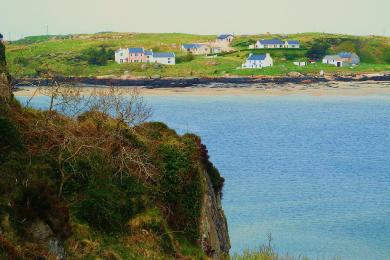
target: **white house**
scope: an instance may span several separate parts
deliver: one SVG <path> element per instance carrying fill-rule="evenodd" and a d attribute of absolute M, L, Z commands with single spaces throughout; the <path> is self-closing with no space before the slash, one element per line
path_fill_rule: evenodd
<path fill-rule="evenodd" d="M 285 48 L 285 42 L 284 42 L 279 39 L 275 38 L 275 39 L 266 40 L 266 39 L 259 40 L 256 42 L 254 47 L 257 49 L 272 48 Z"/>
<path fill-rule="evenodd" d="M 256 49 L 275 48 L 300 48 L 300 42 L 296 40 L 291 40 L 283 41 L 279 39 L 275 38 L 274 39 L 270 39 L 268 40 L 264 39 L 256 41 L 257 42 L 253 45 L 250 45 L 249 48 L 252 49 Z"/>
<path fill-rule="evenodd" d="M 265 54 L 250 54 L 246 61 L 242 66 L 242 68 L 248 69 L 251 68 L 258 68 L 269 67 L 273 66 L 273 60 L 269 53 Z"/>
<path fill-rule="evenodd" d="M 348 52 L 341 52 L 336 55 L 327 55 L 323 58 L 322 63 L 325 64 L 329 64 L 338 67 L 355 66 L 359 64 L 360 64 L 360 59 L 358 55 L 354 53 Z"/>
<path fill-rule="evenodd" d="M 217 37 L 216 42 L 224 43 L 225 44 L 230 45 L 232 42 L 234 38 L 234 36 L 230 34 L 222 34 Z"/>
<path fill-rule="evenodd" d="M 157 63 L 167 65 L 175 65 L 175 53 L 171 52 L 154 52 L 156 53 L 152 53 L 151 57 L 149 58 L 149 62 L 153 63 Z"/>
<path fill-rule="evenodd" d="M 300 42 L 297 40 L 289 40 L 285 41 L 285 48 L 300 48 Z"/>
<path fill-rule="evenodd" d="M 119 64 L 125 63 L 129 62 L 129 49 L 127 48 L 123 49 L 121 48 L 115 51 L 115 61 Z"/>

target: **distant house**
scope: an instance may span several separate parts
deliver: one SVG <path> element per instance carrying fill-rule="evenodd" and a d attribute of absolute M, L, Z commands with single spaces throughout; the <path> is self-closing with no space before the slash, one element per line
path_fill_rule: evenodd
<path fill-rule="evenodd" d="M 230 34 L 223 34 L 219 36 L 218 35 L 216 42 L 223 43 L 230 45 L 232 42 L 234 38 L 234 36 Z"/>
<path fill-rule="evenodd" d="M 301 67 L 307 66 L 307 62 L 305 61 L 296 61 L 292 63 L 295 65 Z"/>
<path fill-rule="evenodd" d="M 256 49 L 275 48 L 300 48 L 300 42 L 296 40 L 291 40 L 283 41 L 277 38 L 272 39 L 267 40 L 265 39 L 259 40 L 253 45 L 249 46 L 250 49 Z"/>
<path fill-rule="evenodd" d="M 269 67 L 273 66 L 273 60 L 269 53 L 265 54 L 253 54 L 251 53 L 244 64 L 243 63 L 242 68 L 248 69 L 251 68 L 258 68 Z"/>
<path fill-rule="evenodd" d="M 342 67 L 355 66 L 359 64 L 360 64 L 360 59 L 358 55 L 354 53 L 348 52 L 342 52 L 335 55 L 327 55 L 323 58 L 322 63 L 325 64 L 329 64 L 333 65 L 337 67 Z"/>
<path fill-rule="evenodd" d="M 122 49 L 122 48 L 115 51 L 115 61 L 120 64 L 125 63 L 158 63 L 166 65 L 175 65 L 175 54 L 170 52 L 165 53 L 163 52 L 157 52 L 155 53 L 151 50 L 144 50 L 144 48 L 130 48 Z"/>
<path fill-rule="evenodd" d="M 194 43 L 196 44 L 183 44 L 181 49 L 189 53 L 196 55 L 205 55 L 210 53 L 210 51 L 211 51 L 209 46 L 205 44 L 200 44 Z"/>
<path fill-rule="evenodd" d="M 285 48 L 285 42 L 284 42 L 279 39 L 276 38 L 268 40 L 265 39 L 259 40 L 256 42 L 255 47 L 256 49 L 273 48 Z"/>
<path fill-rule="evenodd" d="M 300 42 L 297 40 L 289 40 L 285 41 L 285 48 L 300 48 Z"/>
<path fill-rule="evenodd" d="M 121 48 L 115 51 L 115 61 L 120 64 L 129 62 L 129 49 L 127 48 L 123 49 Z"/>
<path fill-rule="evenodd" d="M 155 52 L 157 53 L 153 53 L 149 61 L 149 62 L 153 63 L 157 63 L 167 65 L 175 65 L 175 54 L 172 52 Z"/>

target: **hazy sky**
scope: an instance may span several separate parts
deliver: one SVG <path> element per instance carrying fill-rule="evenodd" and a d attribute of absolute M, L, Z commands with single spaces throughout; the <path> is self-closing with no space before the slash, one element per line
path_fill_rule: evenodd
<path fill-rule="evenodd" d="M 203 34 L 234 33 L 250 34 L 267 32 L 276 33 L 287 33 L 316 31 L 365 35 L 369 34 L 390 35 L 390 0 L 223 0 L 0 0 L 0 30 L 7 39 L 11 31 L 12 40 L 21 36 L 46 34 L 46 25 L 49 25 L 49 34 L 87 33 L 105 31 L 138 32 L 181 32 Z"/>

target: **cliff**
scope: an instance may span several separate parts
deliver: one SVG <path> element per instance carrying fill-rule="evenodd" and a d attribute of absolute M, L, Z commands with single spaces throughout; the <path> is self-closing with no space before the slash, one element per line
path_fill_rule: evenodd
<path fill-rule="evenodd" d="M 230 246 L 226 222 L 220 201 L 224 180 L 209 160 L 207 149 L 201 142 L 200 138 L 192 134 L 180 135 L 162 123 L 153 122 L 139 124 L 131 127 L 121 118 L 115 118 L 98 109 L 85 112 L 76 117 L 71 118 L 58 113 L 54 110 L 42 111 L 22 107 L 12 96 L 7 94 L 6 102 L 0 102 L 0 258 L 19 259 L 65 259 L 69 258 L 138 259 L 170 259 L 174 258 L 189 259 L 209 258 L 220 259 L 228 255 Z M 1 64 L 4 77 L 3 86 L 6 91 L 10 88 L 3 54 Z"/>

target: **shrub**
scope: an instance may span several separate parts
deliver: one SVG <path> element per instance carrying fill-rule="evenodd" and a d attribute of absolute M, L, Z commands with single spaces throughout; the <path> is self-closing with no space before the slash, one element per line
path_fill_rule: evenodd
<path fill-rule="evenodd" d="M 14 59 L 14 63 L 18 64 L 24 67 L 28 66 L 30 63 L 29 59 L 24 57 L 17 57 Z"/>
<path fill-rule="evenodd" d="M 309 59 L 319 60 L 321 59 L 327 54 L 330 47 L 330 45 L 327 41 L 323 40 L 315 40 L 311 47 L 309 49 L 306 54 L 306 57 L 311 58 Z"/>
<path fill-rule="evenodd" d="M 108 60 L 113 60 L 114 58 L 114 53 L 112 50 L 108 50 L 104 47 L 99 47 L 101 48 L 90 48 L 84 51 L 80 57 L 79 56 L 80 59 L 88 62 L 89 64 L 94 65 L 100 65 L 98 66 L 106 65 Z"/>
<path fill-rule="evenodd" d="M 20 149 L 22 148 L 22 144 L 20 134 L 18 130 L 13 123 L 9 119 L 0 117 L 0 152 L 1 150 L 0 157 L 0 162 L 4 160 L 8 156 L 11 151 Z"/>
<path fill-rule="evenodd" d="M 180 56 L 176 58 L 176 63 L 180 63 L 191 62 L 193 59 L 194 61 L 194 55 L 192 53 L 188 53 L 184 56 Z"/>

